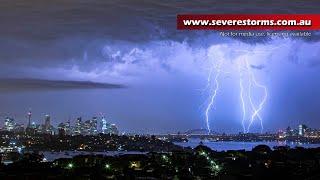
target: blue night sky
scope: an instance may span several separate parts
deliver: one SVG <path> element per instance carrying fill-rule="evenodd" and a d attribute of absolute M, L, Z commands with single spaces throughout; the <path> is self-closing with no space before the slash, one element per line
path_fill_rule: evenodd
<path fill-rule="evenodd" d="M 50 114 L 55 125 L 70 118 L 72 121 L 79 116 L 87 118 L 104 114 L 111 123 L 116 123 L 121 132 L 152 133 L 182 132 L 191 129 L 206 128 L 205 111 L 215 86 L 213 78 L 208 82 L 208 76 L 215 77 L 217 70 L 210 69 L 220 63 L 222 72 L 218 79 L 219 89 L 212 108 L 209 113 L 210 127 L 213 131 L 233 133 L 242 131 L 243 109 L 240 96 L 240 76 L 243 80 L 246 114 L 244 118 L 246 126 L 250 121 L 251 105 L 247 95 L 251 72 L 257 82 L 267 88 L 267 96 L 259 115 L 263 121 L 264 131 L 274 131 L 303 123 L 311 127 L 320 128 L 320 32 L 314 31 L 311 38 L 233 38 L 222 37 L 215 31 L 176 31 L 176 13 L 319 13 L 320 2 L 291 0 L 279 2 L 275 0 L 264 1 L 260 0 L 251 1 L 251 4 L 242 4 L 235 1 L 222 2 L 205 0 L 200 3 L 195 1 L 143 1 L 133 0 L 111 1 L 93 0 L 89 1 L 75 0 L 65 1 L 61 0 L 43 1 L 6 0 L 0 4 L 0 101 L 0 117 L 12 116 L 20 123 L 26 123 L 25 113 L 31 108 L 33 113 L 33 120 L 37 123 L 43 123 L 45 114 Z M 69 85 L 77 81 L 87 81 L 120 85 L 124 86 L 120 88 L 98 88 L 95 83 L 69 87 L 56 88 L 56 81 L 49 80 L 62 80 Z M 46 79 L 47 83 L 33 81 L 29 88 L 18 83 L 8 84 L 11 78 L 36 79 Z M 251 93 L 253 104 L 257 107 L 264 96 L 263 89 L 253 86 Z M 254 119 L 250 132 L 259 132 L 261 127 L 259 119 Z"/>

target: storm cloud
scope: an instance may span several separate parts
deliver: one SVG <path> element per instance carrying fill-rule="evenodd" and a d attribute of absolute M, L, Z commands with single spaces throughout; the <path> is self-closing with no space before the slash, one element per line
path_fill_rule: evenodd
<path fill-rule="evenodd" d="M 30 91 L 49 90 L 53 90 L 84 89 L 110 89 L 123 88 L 126 86 L 116 84 L 98 83 L 87 81 L 62 81 L 54 80 L 34 79 L 0 79 L 0 91 Z"/>
<path fill-rule="evenodd" d="M 0 5 L 0 20 L 1 24 L 0 33 L 0 63 L 3 64 L 37 66 L 56 66 L 62 63 L 70 63 L 75 62 L 80 65 L 89 65 L 82 62 L 87 52 L 87 58 L 91 62 L 106 60 L 100 52 L 104 45 L 112 43 L 114 41 L 121 41 L 133 43 L 144 43 L 152 41 L 167 40 L 182 42 L 187 39 L 191 43 L 200 37 L 208 37 L 216 32 L 204 31 L 200 32 L 194 31 L 180 31 L 176 30 L 176 15 L 180 13 L 270 13 L 319 13 L 320 1 L 309 1 L 289 0 L 283 1 L 269 0 L 268 2 L 261 0 L 257 0 L 251 3 L 244 3 L 234 0 L 223 2 L 216 0 L 211 1 L 207 0 L 199 2 L 195 0 L 186 2 L 176 1 L 163 1 L 159 2 L 151 1 L 128 0 L 122 1 L 104 1 L 100 0 L 86 1 L 71 0 L 67 1 L 61 0 L 44 1 L 32 0 L 27 1 L 21 0 L 3 0 Z M 259 38 L 241 39 L 247 43 L 266 42 Z M 317 34 L 315 33 L 312 39 L 316 39 Z"/>

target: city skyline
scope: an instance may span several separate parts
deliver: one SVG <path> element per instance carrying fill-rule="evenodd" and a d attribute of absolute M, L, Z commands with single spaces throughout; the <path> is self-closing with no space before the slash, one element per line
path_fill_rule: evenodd
<path fill-rule="evenodd" d="M 111 120 L 107 120 L 105 114 L 104 116 L 101 112 L 99 116 L 94 116 L 82 118 L 82 116 L 74 118 L 70 117 L 66 120 L 57 122 L 52 125 L 52 117 L 48 114 L 44 115 L 41 120 L 35 120 L 32 118 L 33 114 L 30 109 L 26 114 L 25 119 L 26 123 L 22 123 L 16 122 L 16 118 L 8 116 L 4 118 L 3 126 L 0 125 L 0 130 L 9 131 L 18 131 L 16 132 L 24 131 L 28 132 L 27 128 L 39 129 L 40 133 L 58 134 L 59 129 L 63 129 L 66 133 L 71 135 L 82 134 L 96 134 L 100 133 L 107 134 L 112 133 L 110 134 L 126 133 L 130 134 L 134 133 L 143 135 L 144 134 L 166 134 L 166 133 L 144 132 L 131 132 L 119 131 L 118 127 Z M 302 136 L 306 129 L 315 130 L 318 128 L 316 127 L 309 127 L 304 124 L 298 124 L 296 125 L 291 125 L 270 131 L 264 132 L 260 132 L 261 134 L 266 133 L 276 133 L 283 132 L 288 134 L 288 132 L 293 133 L 295 130 L 295 134 Z M 184 133 L 188 134 L 192 132 L 197 132 L 201 134 L 225 134 L 225 132 L 213 131 L 203 128 L 194 129 L 180 130 L 176 132 L 166 132 L 169 134 Z M 256 132 L 243 132 L 239 131 L 239 132 L 230 133 L 228 134 L 249 133 L 258 133 Z M 88 132 L 90 128 L 93 128 L 92 132 Z M 85 127 L 89 125 L 91 127 Z M 89 129 L 85 131 L 83 129 Z M 94 125 L 91 124 L 94 123 Z M 293 127 L 293 129 L 290 128 Z"/>
<path fill-rule="evenodd" d="M 41 122 L 37 122 L 33 120 L 32 116 L 33 114 L 31 110 L 26 113 L 26 118 L 27 124 L 16 122 L 13 117 L 5 117 L 3 127 L 2 125 L 0 129 L 3 131 L 16 132 L 22 132 L 28 134 L 37 134 L 35 133 L 46 134 L 56 135 L 62 133 L 68 135 L 96 135 L 100 133 L 105 134 L 119 134 L 117 126 L 106 119 L 104 115 L 99 116 L 101 117 L 94 116 L 89 119 L 82 119 L 82 117 L 77 117 L 73 123 L 70 122 L 71 118 L 66 121 L 62 121 L 55 125 L 51 123 L 52 117 L 48 114 L 46 114 Z"/>

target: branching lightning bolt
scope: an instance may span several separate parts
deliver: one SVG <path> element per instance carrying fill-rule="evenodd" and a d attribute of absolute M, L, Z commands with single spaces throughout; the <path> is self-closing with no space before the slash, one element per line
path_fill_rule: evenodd
<path fill-rule="evenodd" d="M 240 96 L 242 108 L 242 118 L 241 125 L 242 123 L 243 132 L 246 132 L 245 122 L 246 114 L 246 108 L 244 99 L 243 95 L 244 96 L 243 80 L 242 77 L 243 79 L 243 75 L 242 73 L 240 64 L 238 62 L 238 67 L 240 78 L 239 82 L 240 90 Z"/>
<path fill-rule="evenodd" d="M 209 134 L 211 131 L 209 119 L 209 113 L 213 106 L 215 98 L 216 98 L 217 93 L 219 89 L 219 80 L 218 80 L 221 73 L 221 69 L 222 61 L 220 60 L 218 64 L 219 65 L 212 65 L 212 67 L 208 76 L 207 83 L 207 87 L 211 87 L 210 86 L 212 80 L 212 76 L 213 70 L 214 68 L 216 71 L 216 73 L 214 77 L 214 87 L 212 91 L 212 95 L 210 97 L 209 102 L 206 108 L 205 112 L 205 116 L 206 126 Z"/>
<path fill-rule="evenodd" d="M 251 116 L 250 122 L 247 129 L 247 132 L 249 132 L 251 126 L 256 117 L 260 120 L 261 132 L 263 131 L 263 126 L 262 119 L 259 113 L 262 109 L 266 101 L 268 94 L 266 86 L 262 85 L 257 82 L 253 72 L 251 70 L 249 66 L 248 60 L 246 59 L 245 58 L 246 67 L 248 71 L 249 75 L 249 92 L 248 94 L 250 102 L 253 112 Z M 257 87 L 263 89 L 264 93 L 263 97 L 258 106 L 258 108 L 257 109 L 252 100 L 251 93 L 252 84 L 253 84 Z"/>

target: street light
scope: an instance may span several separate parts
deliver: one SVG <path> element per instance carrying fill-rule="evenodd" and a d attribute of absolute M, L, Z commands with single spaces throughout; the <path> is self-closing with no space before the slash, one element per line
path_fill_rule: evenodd
<path fill-rule="evenodd" d="M 75 166 L 71 163 L 70 163 L 66 166 L 70 169 L 71 169 Z"/>

